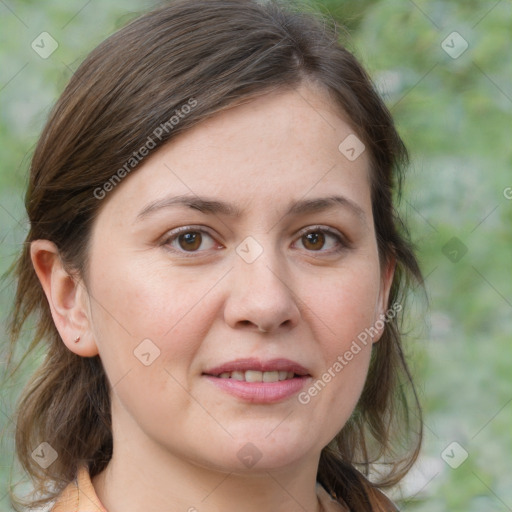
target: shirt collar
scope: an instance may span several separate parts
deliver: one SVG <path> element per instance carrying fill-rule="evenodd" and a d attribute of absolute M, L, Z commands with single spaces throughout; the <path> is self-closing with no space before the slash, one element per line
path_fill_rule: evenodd
<path fill-rule="evenodd" d="M 101 503 L 95 491 L 87 468 L 83 466 L 78 469 L 77 476 L 61 493 L 50 512 L 108 512 Z M 322 507 L 325 512 L 345 512 L 349 510 L 338 502 L 334 500 L 320 484 L 316 484 L 317 495 Z"/>

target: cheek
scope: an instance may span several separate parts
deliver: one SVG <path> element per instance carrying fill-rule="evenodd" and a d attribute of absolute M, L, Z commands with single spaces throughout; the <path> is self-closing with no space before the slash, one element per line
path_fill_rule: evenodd
<path fill-rule="evenodd" d="M 315 338 L 321 342 L 325 353 L 329 356 L 327 363 L 332 362 L 333 354 L 337 354 L 350 344 L 359 334 L 372 326 L 376 319 L 376 306 L 378 302 L 380 287 L 380 271 L 377 263 L 362 261 L 331 274 L 328 278 L 316 279 L 309 279 L 309 286 L 302 285 L 300 297 L 304 305 L 304 315 L 310 316 L 309 323 L 317 329 Z"/>
<path fill-rule="evenodd" d="M 101 265 L 106 271 L 93 282 L 94 288 L 93 313 L 95 333 L 103 366 L 113 389 L 113 402 L 122 421 L 136 421 L 147 433 L 152 432 L 164 439 L 177 412 L 187 410 L 191 408 L 204 416 L 204 412 L 192 401 L 187 391 L 191 386 L 191 367 L 216 315 L 215 304 L 209 291 L 216 283 L 208 278 L 192 280 L 169 268 L 155 272 L 155 265 L 149 265 L 150 271 L 145 272 L 141 265 L 131 264 L 123 265 L 118 261 L 117 266 Z"/>
<path fill-rule="evenodd" d="M 302 295 L 304 306 L 304 313 L 308 318 L 308 323 L 313 326 L 315 339 L 322 354 L 323 365 L 311 384 L 299 397 L 300 403 L 310 408 L 311 418 L 327 418 L 325 424 L 326 432 L 325 443 L 338 433 L 353 412 L 362 391 L 366 379 L 373 345 L 368 331 L 375 323 L 375 308 L 379 294 L 379 278 L 380 274 L 378 264 L 362 261 L 344 269 L 330 279 L 318 280 L 316 286 L 307 288 L 309 293 Z"/>
<path fill-rule="evenodd" d="M 93 328 L 101 358 L 111 381 L 121 378 L 127 371 L 144 367 L 144 363 L 151 362 L 151 368 L 166 367 L 176 368 L 176 361 L 180 361 L 183 368 L 191 361 L 212 323 L 215 313 L 208 300 L 208 292 L 216 283 L 215 275 L 193 279 L 192 274 L 160 265 L 144 263 L 133 258 L 126 259 L 105 257 L 97 267 L 99 272 L 91 272 L 91 287 Z"/>

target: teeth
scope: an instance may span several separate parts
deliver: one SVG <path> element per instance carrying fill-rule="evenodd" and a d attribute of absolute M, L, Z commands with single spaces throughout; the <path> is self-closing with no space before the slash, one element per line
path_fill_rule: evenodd
<path fill-rule="evenodd" d="M 279 379 L 279 372 L 277 371 L 272 371 L 270 372 L 265 372 L 263 373 L 262 378 L 263 382 L 277 382 Z"/>
<path fill-rule="evenodd" d="M 217 377 L 225 379 L 230 378 L 237 381 L 256 382 L 276 382 L 294 378 L 294 372 L 282 371 L 268 371 L 264 372 L 253 370 L 248 370 L 244 372 L 243 371 L 223 372 Z"/>
<path fill-rule="evenodd" d="M 245 380 L 248 382 L 262 382 L 263 380 L 263 372 L 259 371 L 255 371 L 249 370 L 245 372 Z"/>

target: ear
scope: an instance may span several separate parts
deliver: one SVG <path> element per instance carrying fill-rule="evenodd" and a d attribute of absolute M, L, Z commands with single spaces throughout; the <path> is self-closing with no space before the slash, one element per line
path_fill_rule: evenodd
<path fill-rule="evenodd" d="M 374 343 L 379 341 L 384 331 L 385 325 L 389 320 L 396 316 L 397 312 L 401 310 L 401 305 L 389 305 L 389 296 L 395 272 L 396 264 L 396 259 L 392 256 L 381 269 L 381 278 L 380 289 L 376 305 L 375 312 L 374 333 L 376 330 L 376 334 L 372 338 Z"/>
<path fill-rule="evenodd" d="M 89 296 L 81 279 L 77 276 L 71 275 L 65 270 L 56 245 L 48 240 L 36 240 L 31 242 L 30 251 L 32 263 L 47 298 L 50 308 L 54 323 L 63 341 L 69 350 L 83 357 L 91 357 L 98 354 L 96 343 L 92 334 L 90 319 Z M 79 341 L 75 343 L 76 337 L 80 337 Z"/>

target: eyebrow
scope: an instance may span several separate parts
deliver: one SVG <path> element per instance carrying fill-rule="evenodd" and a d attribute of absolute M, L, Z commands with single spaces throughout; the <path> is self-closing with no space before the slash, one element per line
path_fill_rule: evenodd
<path fill-rule="evenodd" d="M 137 216 L 137 220 L 145 217 L 157 211 L 175 206 L 189 207 L 200 211 L 204 213 L 215 215 L 216 214 L 222 214 L 234 217 L 241 216 L 241 211 L 236 207 L 224 202 L 203 197 L 186 195 L 168 197 L 152 202 L 145 206 Z"/>
<path fill-rule="evenodd" d="M 154 201 L 145 206 L 136 217 L 137 221 L 146 217 L 158 211 L 175 206 L 179 206 L 192 208 L 204 213 L 214 215 L 221 214 L 232 217 L 238 217 L 242 216 L 242 210 L 235 205 L 205 197 L 186 195 L 168 197 Z M 366 215 L 363 209 L 353 201 L 343 196 L 336 195 L 332 196 L 309 199 L 302 199 L 294 203 L 289 207 L 284 216 L 296 216 L 309 213 L 315 213 L 338 207 L 346 209 L 358 217 L 362 222 L 366 224 Z"/>
<path fill-rule="evenodd" d="M 313 213 L 323 211 L 340 206 L 354 214 L 358 217 L 366 224 L 366 215 L 363 209 L 353 201 L 343 196 L 335 195 L 337 196 L 330 196 L 322 198 L 308 199 L 310 200 L 304 199 L 293 204 L 286 213 L 286 215 L 298 215 L 308 213 Z"/>

